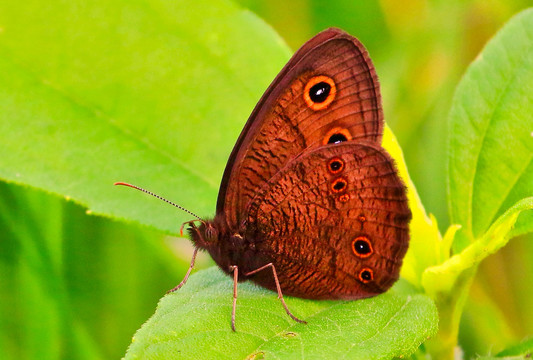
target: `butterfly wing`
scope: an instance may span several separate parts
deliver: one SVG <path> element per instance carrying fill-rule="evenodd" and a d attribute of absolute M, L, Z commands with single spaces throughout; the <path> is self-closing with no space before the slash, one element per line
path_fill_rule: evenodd
<path fill-rule="evenodd" d="M 411 215 L 407 201 L 405 187 L 398 176 L 392 159 L 380 146 L 370 142 L 345 142 L 307 150 L 269 180 L 253 197 L 247 215 L 247 237 L 254 239 L 257 250 L 275 264 L 281 286 L 285 294 L 310 298 L 336 298 L 353 299 L 371 296 L 385 291 L 397 280 L 403 257 L 407 249 L 409 236 L 408 225 Z M 259 273 L 253 280 L 263 286 L 274 289 L 272 275 Z"/>
<path fill-rule="evenodd" d="M 307 42 L 293 57 L 268 88 L 251 115 L 234 148 L 227 165 L 220 189 L 217 206 L 217 214 L 224 214 L 230 228 L 238 228 L 244 219 L 247 206 L 258 188 L 267 182 L 290 161 L 307 149 L 319 147 L 328 142 L 332 142 L 339 138 L 347 140 L 359 140 L 380 143 L 383 126 L 383 117 L 378 80 L 374 68 L 364 47 L 357 39 L 337 29 L 328 29 Z M 331 102 L 324 107 L 315 107 L 310 105 L 308 94 L 313 81 L 320 81 L 321 77 L 332 80 L 330 94 L 334 92 Z"/>

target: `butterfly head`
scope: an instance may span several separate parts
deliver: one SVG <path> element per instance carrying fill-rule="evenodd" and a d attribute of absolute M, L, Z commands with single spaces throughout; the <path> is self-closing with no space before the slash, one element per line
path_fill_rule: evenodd
<path fill-rule="evenodd" d="M 183 235 L 182 229 L 186 226 L 188 226 L 187 231 L 193 243 L 199 248 L 208 249 L 214 246 L 218 243 L 219 233 L 218 229 L 213 221 L 206 221 L 202 219 L 196 219 L 194 220 L 188 221 L 182 224 L 180 232 Z M 198 227 L 195 223 L 200 222 L 200 224 Z"/>

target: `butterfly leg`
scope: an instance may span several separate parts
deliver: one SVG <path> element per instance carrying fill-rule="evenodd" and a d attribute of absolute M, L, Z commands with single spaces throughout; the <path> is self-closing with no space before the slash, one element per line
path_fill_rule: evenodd
<path fill-rule="evenodd" d="M 289 309 L 284 300 L 283 296 L 277 275 L 275 268 L 275 267 L 272 262 L 259 268 L 249 272 L 245 274 L 245 276 L 249 276 L 254 274 L 267 268 L 270 267 L 272 270 L 273 275 L 278 294 L 278 298 L 279 298 L 287 314 L 294 320 L 300 323 L 308 324 L 307 323 L 307 322 L 298 318 L 291 313 Z"/>
<path fill-rule="evenodd" d="M 233 331 L 236 332 L 235 321 L 236 308 L 237 296 L 238 275 L 238 267 L 236 266 L 230 266 L 230 270 L 234 271 L 233 272 L 234 283 L 233 294 L 233 304 L 232 309 L 231 326 Z"/>
<path fill-rule="evenodd" d="M 191 272 L 194 267 L 196 257 L 199 249 L 195 247 L 191 261 L 190 266 L 183 280 L 175 287 L 167 291 L 167 294 L 174 292 L 181 288 L 187 281 Z"/>

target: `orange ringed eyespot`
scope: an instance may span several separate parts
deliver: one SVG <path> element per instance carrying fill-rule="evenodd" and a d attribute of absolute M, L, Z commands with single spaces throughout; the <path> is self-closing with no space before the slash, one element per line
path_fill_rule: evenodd
<path fill-rule="evenodd" d="M 330 144 L 336 144 L 341 142 L 348 141 L 352 139 L 352 137 L 349 131 L 345 128 L 336 127 L 328 131 L 328 132 L 325 136 L 322 141 L 323 145 Z"/>
<path fill-rule="evenodd" d="M 366 221 L 366 217 L 363 215 L 359 215 L 358 218 L 359 221 L 363 223 L 364 222 Z"/>
<path fill-rule="evenodd" d="M 336 88 L 335 83 L 331 77 L 320 75 L 311 78 L 307 83 L 305 87 L 303 96 L 306 103 L 308 107 L 315 111 L 321 110 L 327 108 L 331 103 L 334 99 L 336 95 Z"/>
<path fill-rule="evenodd" d="M 357 236 L 352 242 L 352 250 L 354 254 L 358 257 L 362 258 L 366 258 L 372 255 L 373 254 L 373 250 L 372 245 L 369 239 L 365 236 Z"/>
<path fill-rule="evenodd" d="M 344 169 L 344 162 L 341 158 L 335 157 L 328 161 L 327 167 L 329 172 L 333 174 L 336 174 L 342 172 Z"/>
<path fill-rule="evenodd" d="M 359 273 L 359 280 L 363 283 L 368 283 L 374 279 L 373 273 L 372 269 L 368 268 L 363 268 Z"/>
<path fill-rule="evenodd" d="M 331 188 L 333 192 L 337 193 L 345 191 L 347 184 L 347 180 L 342 177 L 341 177 L 334 180 L 331 185 Z"/>

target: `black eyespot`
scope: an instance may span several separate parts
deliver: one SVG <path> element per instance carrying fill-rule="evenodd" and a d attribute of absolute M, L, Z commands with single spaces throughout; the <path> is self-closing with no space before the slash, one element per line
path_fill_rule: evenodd
<path fill-rule="evenodd" d="M 374 279 L 374 277 L 372 269 L 368 268 L 363 268 L 359 273 L 358 277 L 361 282 L 366 284 Z"/>
<path fill-rule="evenodd" d="M 344 182 L 340 181 L 336 183 L 335 182 L 334 189 L 338 191 L 342 190 L 345 186 L 346 184 Z"/>
<path fill-rule="evenodd" d="M 336 144 L 341 142 L 348 141 L 352 140 L 352 136 L 350 132 L 347 128 L 337 127 L 335 127 L 331 129 L 324 135 L 322 142 L 323 145 L 332 144 Z"/>
<path fill-rule="evenodd" d="M 361 270 L 360 277 L 361 279 L 368 282 L 369 281 L 371 281 L 373 276 L 372 277 L 372 273 L 368 270 L 366 269 L 362 271 Z"/>
<path fill-rule="evenodd" d="M 360 240 L 359 240 L 355 242 L 354 247 L 355 250 L 358 254 L 365 255 L 369 253 L 371 251 L 369 246 L 367 242 Z"/>
<path fill-rule="evenodd" d="M 352 250 L 354 254 L 358 257 L 362 258 L 366 258 L 372 255 L 373 251 L 373 249 L 370 240 L 365 236 L 359 236 L 353 240 L 352 243 Z"/>
<path fill-rule="evenodd" d="M 336 157 L 329 160 L 327 165 L 330 173 L 335 174 L 340 173 L 344 168 L 344 161 L 340 158 Z"/>
<path fill-rule="evenodd" d="M 309 98 L 315 103 L 321 103 L 325 101 L 330 93 L 331 89 L 331 85 L 325 82 L 319 82 L 310 88 L 309 93 Z"/>
<path fill-rule="evenodd" d="M 348 140 L 347 139 L 346 136 L 340 133 L 336 133 L 332 135 L 331 135 L 327 143 L 330 144 L 335 144 L 343 142 Z"/>
<path fill-rule="evenodd" d="M 314 111 L 319 111 L 327 108 L 334 100 L 336 96 L 336 88 L 334 80 L 331 77 L 323 75 L 319 75 L 311 78 L 306 83 L 303 93 L 303 98 L 308 108 Z"/>
<path fill-rule="evenodd" d="M 343 178 L 338 178 L 334 180 L 332 184 L 332 190 L 335 192 L 340 192 L 344 190 L 347 184 L 347 181 Z"/>
<path fill-rule="evenodd" d="M 334 161 L 330 163 L 330 169 L 333 171 L 337 171 L 342 168 L 342 163 L 338 161 Z"/>

